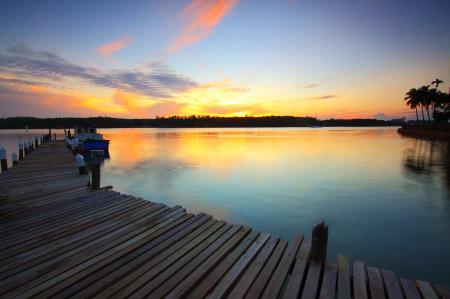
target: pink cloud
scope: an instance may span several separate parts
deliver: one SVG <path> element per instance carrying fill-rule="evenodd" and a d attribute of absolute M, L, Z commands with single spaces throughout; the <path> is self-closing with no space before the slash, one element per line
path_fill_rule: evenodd
<path fill-rule="evenodd" d="M 168 50 L 170 52 L 172 52 L 196 42 L 208 36 L 211 32 L 228 12 L 232 10 L 239 1 L 240 0 L 193 0 L 181 11 L 180 15 L 188 19 L 189 21 L 178 36 L 176 36 Z"/>
<path fill-rule="evenodd" d="M 132 41 L 133 41 L 131 37 L 126 36 L 107 44 L 101 45 L 96 48 L 97 52 L 104 56 L 110 57 L 113 53 L 123 49 L 131 45 Z"/>

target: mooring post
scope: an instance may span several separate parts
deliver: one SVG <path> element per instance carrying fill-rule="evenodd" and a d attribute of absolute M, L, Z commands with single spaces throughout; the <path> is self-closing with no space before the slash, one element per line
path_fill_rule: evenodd
<path fill-rule="evenodd" d="M 6 149 L 2 147 L 0 147 L 0 158 L 1 168 L 2 172 L 7 171 L 8 167 L 7 166 Z"/>
<path fill-rule="evenodd" d="M 14 151 L 12 154 L 12 158 L 13 166 L 18 164 L 18 158 L 16 153 Z"/>
<path fill-rule="evenodd" d="M 319 262 L 325 262 L 326 258 L 327 249 L 328 231 L 328 225 L 326 225 L 323 220 L 322 222 L 313 227 L 311 245 L 311 251 L 310 255 L 312 260 Z"/>
<path fill-rule="evenodd" d="M 100 170 L 100 166 L 103 160 L 103 156 L 104 156 L 103 150 L 92 150 L 91 152 L 92 172 L 91 185 L 92 189 L 99 189 L 100 187 L 100 176 L 101 178 Z"/>
<path fill-rule="evenodd" d="M 19 143 L 19 160 L 23 160 L 24 156 L 24 152 L 23 145 L 22 143 Z"/>
<path fill-rule="evenodd" d="M 81 174 L 85 174 L 87 173 L 86 164 L 83 155 L 82 156 L 79 152 L 75 157 L 77 167 L 78 167 L 80 175 Z"/>
<path fill-rule="evenodd" d="M 29 154 L 28 149 L 28 144 L 25 140 L 25 142 L 23 142 L 24 153 L 24 157 L 28 155 Z"/>
<path fill-rule="evenodd" d="M 35 136 L 35 148 L 37 149 L 39 145 L 39 141 L 37 136 Z"/>
<path fill-rule="evenodd" d="M 29 140 L 27 141 L 29 153 L 31 153 L 33 150 L 33 144 L 31 140 Z"/>
<path fill-rule="evenodd" d="M 72 152 L 74 156 L 76 155 L 78 151 L 79 141 L 76 137 L 75 139 L 71 140 L 71 146 Z"/>

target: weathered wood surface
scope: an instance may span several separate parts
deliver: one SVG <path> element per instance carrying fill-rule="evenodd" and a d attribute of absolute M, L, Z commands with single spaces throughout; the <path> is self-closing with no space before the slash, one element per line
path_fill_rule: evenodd
<path fill-rule="evenodd" d="M 249 228 L 216 220 L 206 214 L 192 215 L 179 206 L 171 207 L 105 189 L 93 190 L 87 187 L 89 177 L 78 173 L 73 157 L 62 141 L 44 143 L 17 165 L 0 175 L 0 298 L 93 298 L 205 298 L 388 298 L 448 298 L 449 288 L 445 286 L 398 278 L 393 272 L 370 267 L 359 261 L 351 262 L 346 256 L 340 256 L 336 264 L 310 259 L 311 238 L 296 235 L 291 242 Z"/>

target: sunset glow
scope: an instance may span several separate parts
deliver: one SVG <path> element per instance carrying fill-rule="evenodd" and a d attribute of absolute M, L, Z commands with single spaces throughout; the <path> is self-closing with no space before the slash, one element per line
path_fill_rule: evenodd
<path fill-rule="evenodd" d="M 346 3 L 305 1 L 287 1 L 191 0 L 187 1 L 150 1 L 138 4 L 111 2 L 106 12 L 101 4 L 71 4 L 55 2 L 43 7 L 32 1 L 25 4 L 7 0 L 0 14 L 0 117 L 17 116 L 94 116 L 101 115 L 130 118 L 149 118 L 174 115 L 214 115 L 233 116 L 288 115 L 324 118 L 373 118 L 386 119 L 404 117 L 411 118 L 415 115 L 403 102 L 404 95 L 411 87 L 429 84 L 430 78 L 442 78 L 442 90 L 447 90 L 450 82 L 450 38 L 446 31 L 450 24 L 446 14 L 450 9 L 448 2 L 439 0 L 429 2 L 416 0 L 410 3 L 351 1 Z"/>

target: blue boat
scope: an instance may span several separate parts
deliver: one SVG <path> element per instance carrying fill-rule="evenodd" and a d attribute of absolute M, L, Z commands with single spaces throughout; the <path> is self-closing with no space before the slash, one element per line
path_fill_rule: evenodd
<path fill-rule="evenodd" d="M 85 155 L 89 155 L 91 150 L 102 150 L 105 152 L 105 156 L 108 157 L 109 155 L 109 146 L 110 140 L 103 139 L 103 135 L 98 133 L 96 127 L 74 127 L 74 134 L 71 140 L 76 140 L 76 144 L 78 144 L 78 149 Z"/>

